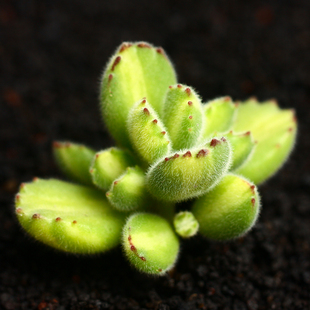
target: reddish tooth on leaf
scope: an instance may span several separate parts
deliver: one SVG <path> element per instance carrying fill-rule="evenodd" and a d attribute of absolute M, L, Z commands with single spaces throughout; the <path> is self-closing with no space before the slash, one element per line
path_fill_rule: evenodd
<path fill-rule="evenodd" d="M 34 213 L 36 214 L 33 214 L 32 218 L 35 219 L 39 219 L 40 218 L 40 214 Z"/>
<path fill-rule="evenodd" d="M 35 182 L 39 180 L 39 178 L 38 177 L 34 177 L 32 180 L 34 181 L 32 182 Z"/>
<path fill-rule="evenodd" d="M 209 151 L 207 149 L 203 149 L 199 151 L 196 156 L 197 158 L 204 157 L 208 154 Z"/>
<path fill-rule="evenodd" d="M 108 78 L 109 83 L 113 78 L 113 75 L 111 73 Z"/>
<path fill-rule="evenodd" d="M 146 108 L 144 108 L 143 111 L 145 115 L 149 116 L 150 114 L 149 110 Z"/>
<path fill-rule="evenodd" d="M 185 157 L 192 157 L 192 155 L 190 151 L 188 151 L 182 156 Z"/>
<path fill-rule="evenodd" d="M 61 219 L 62 218 L 58 217 L 54 220 L 57 222 L 61 221 Z"/>
<path fill-rule="evenodd" d="M 164 135 L 167 133 L 164 131 L 162 131 L 161 134 Z"/>
<path fill-rule="evenodd" d="M 120 53 L 132 46 L 132 44 L 128 43 L 123 43 L 121 46 L 119 51 Z"/>
<path fill-rule="evenodd" d="M 250 188 L 253 194 L 255 193 L 255 186 L 253 185 L 251 186 L 250 187 Z"/>
<path fill-rule="evenodd" d="M 18 214 L 22 214 L 23 213 L 22 208 L 17 208 L 16 211 Z"/>
<path fill-rule="evenodd" d="M 228 141 L 223 137 L 220 139 L 224 142 Z"/>
<path fill-rule="evenodd" d="M 139 43 L 137 46 L 141 48 L 151 48 L 151 46 L 149 44 L 145 43 Z"/>
<path fill-rule="evenodd" d="M 167 157 L 165 157 L 165 161 L 169 161 L 169 158 Z"/>
<path fill-rule="evenodd" d="M 158 122 L 157 118 L 156 120 L 155 118 L 152 122 L 155 124 L 159 123 Z"/>
<path fill-rule="evenodd" d="M 255 198 L 252 198 L 251 201 L 251 202 L 254 207 L 255 203 Z"/>
<path fill-rule="evenodd" d="M 293 130 L 293 128 L 291 127 L 287 129 L 289 130 L 287 131 L 292 132 Z"/>
<path fill-rule="evenodd" d="M 119 56 L 117 56 L 116 59 L 115 59 L 111 69 L 111 71 L 115 71 L 114 70 L 117 64 L 121 61 L 121 57 Z"/>
<path fill-rule="evenodd" d="M 146 103 L 146 99 L 143 99 L 141 103 L 141 104 L 145 104 Z"/>
<path fill-rule="evenodd" d="M 191 106 L 193 105 L 192 101 L 188 101 L 188 105 Z"/>
<path fill-rule="evenodd" d="M 136 251 L 136 249 L 134 245 L 131 245 L 130 249 L 133 251 Z"/>
<path fill-rule="evenodd" d="M 20 198 L 20 194 L 17 194 L 15 197 L 16 200 L 19 200 Z"/>
<path fill-rule="evenodd" d="M 194 117 L 191 115 L 190 114 L 189 119 L 192 119 Z"/>
<path fill-rule="evenodd" d="M 216 139 L 212 139 L 210 143 L 211 148 L 212 147 L 214 147 L 219 144 L 220 144 L 220 141 Z"/>
<path fill-rule="evenodd" d="M 114 185 L 117 185 L 119 182 L 120 181 L 114 181 Z"/>
<path fill-rule="evenodd" d="M 170 86 L 169 85 L 169 89 L 172 89 L 174 87 Z"/>
<path fill-rule="evenodd" d="M 75 220 L 71 223 L 76 224 L 77 224 L 77 221 Z"/>
<path fill-rule="evenodd" d="M 227 96 L 226 97 L 225 96 L 223 100 L 227 102 L 227 101 L 231 101 L 231 97 Z"/>
<path fill-rule="evenodd" d="M 243 135 L 248 136 L 252 133 L 249 131 L 248 131 Z"/>
<path fill-rule="evenodd" d="M 176 153 L 176 154 L 173 155 L 175 156 L 171 157 L 175 159 L 179 157 L 179 154 Z"/>
<path fill-rule="evenodd" d="M 143 261 L 146 261 L 145 257 L 141 256 L 142 257 L 138 257 Z"/>
<path fill-rule="evenodd" d="M 182 88 L 182 85 L 178 84 L 177 86 L 178 88 Z"/>
<path fill-rule="evenodd" d="M 53 147 L 55 148 L 59 148 L 63 145 L 57 141 L 54 141 L 53 143 Z"/>
<path fill-rule="evenodd" d="M 190 96 L 191 92 L 190 88 L 186 88 L 185 91 L 188 95 L 189 96 Z"/>

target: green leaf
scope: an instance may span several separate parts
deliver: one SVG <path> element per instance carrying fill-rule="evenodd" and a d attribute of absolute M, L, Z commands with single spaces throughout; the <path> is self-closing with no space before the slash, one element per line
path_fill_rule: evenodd
<path fill-rule="evenodd" d="M 26 232 L 36 239 L 50 246 L 60 250 L 73 253 L 88 254 L 102 252 L 106 251 L 116 246 L 120 241 L 121 232 L 124 221 L 124 215 L 112 209 L 106 199 L 104 193 L 94 189 L 53 179 L 47 180 L 36 179 L 34 182 L 22 184 L 19 194 L 16 197 L 16 212 L 19 222 Z"/>
<path fill-rule="evenodd" d="M 127 212 L 139 209 L 146 209 L 149 205 L 151 200 L 152 200 L 146 188 L 145 183 L 145 175 L 143 171 L 140 167 L 136 166 L 137 167 L 130 167 L 126 169 L 126 172 L 113 182 L 110 189 L 106 194 L 107 198 L 113 207 L 118 210 Z"/>
<path fill-rule="evenodd" d="M 216 184 L 229 169 L 231 158 L 231 149 L 229 144 L 224 138 L 220 140 L 213 139 L 202 147 L 180 152 L 181 153 L 171 154 L 165 158 L 161 159 L 151 167 L 147 173 L 146 181 L 149 192 L 159 200 L 174 201 L 181 201 L 196 197 L 203 194 Z"/>
<path fill-rule="evenodd" d="M 156 48 L 145 42 L 138 42 L 136 43 L 123 43 L 117 50 L 109 62 L 102 78 L 101 93 L 101 107 L 104 120 L 111 134 L 118 143 L 126 147 L 130 147 L 126 125 L 128 114 L 133 104 L 145 96 L 157 113 L 161 112 L 165 94 L 169 85 L 176 84 L 176 77 L 173 66 L 161 48 Z"/>
<path fill-rule="evenodd" d="M 202 105 L 200 99 L 193 89 L 185 85 L 177 84 L 179 85 L 170 86 L 165 99 L 163 115 L 163 121 L 169 134 L 172 144 L 172 148 L 175 150 L 187 149 L 195 146 L 200 136 L 202 131 L 204 118 L 203 114 Z"/>
<path fill-rule="evenodd" d="M 205 127 L 201 139 L 202 143 L 203 142 L 209 139 L 215 135 L 215 133 L 219 134 L 227 131 L 231 128 L 236 113 L 237 107 L 232 101 L 231 97 L 221 97 L 208 102 L 204 107 Z"/>
<path fill-rule="evenodd" d="M 250 131 L 243 133 L 235 133 L 232 131 L 228 132 L 230 133 L 223 134 L 224 137 L 229 140 L 230 143 L 233 151 L 232 154 L 232 164 L 229 171 L 233 171 L 238 168 L 248 160 L 253 153 L 255 148 L 255 143 L 252 135 Z"/>
<path fill-rule="evenodd" d="M 162 275 L 173 267 L 178 257 L 179 246 L 179 242 L 169 223 L 164 219 L 157 215 L 145 213 L 138 213 L 133 215 L 128 219 L 123 231 L 123 247 L 126 256 L 132 265 L 142 272 L 155 275 Z"/>
<path fill-rule="evenodd" d="M 244 176 L 250 179 L 258 185 L 270 177 L 281 167 L 288 157 L 295 143 L 297 130 L 297 125 L 294 110 L 281 110 L 273 100 L 262 103 L 260 103 L 253 99 L 241 104 L 240 104 L 235 122 L 232 128 L 236 131 L 241 131 L 250 130 L 252 134 L 256 144 L 253 154 L 247 162 L 234 172 Z"/>
<path fill-rule="evenodd" d="M 133 148 L 143 161 L 150 164 L 162 157 L 166 155 L 170 150 L 170 143 L 168 135 L 164 126 L 156 113 L 148 103 L 146 99 L 142 99 L 142 100 L 136 103 L 131 110 L 129 115 L 127 124 L 129 135 Z"/>
<path fill-rule="evenodd" d="M 73 180 L 81 183 L 87 185 L 92 185 L 92 181 L 89 172 L 89 168 L 93 158 L 95 154 L 95 151 L 83 145 L 69 142 L 63 142 L 55 141 L 53 144 L 53 149 L 54 157 L 58 165 L 64 174 Z"/>
<path fill-rule="evenodd" d="M 200 233 L 208 238 L 216 240 L 227 240 L 239 237 L 245 234 L 255 223 L 259 213 L 260 205 L 260 201 L 257 189 L 254 184 L 250 183 L 247 179 L 233 174 L 228 174 L 213 189 L 195 201 L 193 206 L 192 211 L 199 223 L 199 229 Z"/>
<path fill-rule="evenodd" d="M 179 235 L 184 238 L 189 238 L 197 234 L 199 228 L 199 224 L 198 222 L 192 213 L 188 211 L 183 211 L 176 214 L 173 221 L 175 229 L 178 235 Z"/>
<path fill-rule="evenodd" d="M 92 178 L 92 181 L 96 186 L 105 191 L 109 189 L 113 181 L 125 172 L 125 171 L 128 166 L 134 166 L 136 163 L 133 157 L 129 151 L 121 149 L 114 147 L 98 152 L 94 157 L 91 165 L 89 170 Z"/>

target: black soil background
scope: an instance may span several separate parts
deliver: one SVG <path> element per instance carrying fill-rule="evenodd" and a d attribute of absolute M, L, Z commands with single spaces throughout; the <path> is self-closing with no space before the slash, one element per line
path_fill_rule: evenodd
<path fill-rule="evenodd" d="M 26 0 L 1 1 L 0 2 L 0 150 L 1 154 L 0 177 L 0 309 L 252 309 L 310 309 L 310 171 L 309 167 L 310 139 L 309 131 L 310 107 L 310 1 L 301 1 L 166 1 Z M 33 241 L 19 227 L 14 214 L 14 197 L 20 183 L 31 180 L 35 176 L 43 178 L 56 177 L 63 178 L 54 163 L 51 152 L 51 142 L 56 139 L 77 141 L 101 150 L 113 144 L 104 127 L 98 109 L 99 78 L 107 60 L 119 44 L 126 41 L 144 40 L 163 47 L 174 62 L 180 81 L 196 88 L 205 101 L 218 96 L 228 95 L 241 100 L 254 95 L 260 99 L 277 98 L 282 108 L 295 108 L 299 123 L 299 134 L 295 150 L 283 169 L 260 188 L 263 206 L 258 223 L 246 237 L 229 243 L 216 243 L 197 237 L 183 243 L 180 258 L 173 272 L 161 278 L 154 278 L 142 275 L 131 268 L 123 257 L 120 248 L 96 257 L 78 257 L 57 252 Z"/>

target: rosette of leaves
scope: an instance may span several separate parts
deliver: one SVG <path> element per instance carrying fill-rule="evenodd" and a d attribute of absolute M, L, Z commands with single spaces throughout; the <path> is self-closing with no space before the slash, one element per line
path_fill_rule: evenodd
<path fill-rule="evenodd" d="M 88 254 L 105 252 L 121 243 L 129 262 L 140 271 L 150 274 L 161 275 L 174 266 L 179 252 L 179 238 L 190 238 L 198 232 L 212 240 L 229 240 L 244 235 L 254 224 L 260 211 L 260 199 L 256 185 L 262 183 L 276 172 L 286 160 L 294 144 L 297 126 L 293 110 L 281 110 L 273 99 L 260 103 L 255 99 L 234 103 L 230 97 L 223 97 L 204 103 L 193 88 L 178 83 L 174 69 L 165 52 L 144 42 L 132 43 L 123 43 L 109 61 L 102 78 L 101 87 L 101 109 L 104 121 L 117 146 L 102 150 L 94 150 L 86 146 L 69 142 L 55 142 L 53 146 L 55 158 L 61 169 L 71 181 L 33 179 L 30 183 L 22 184 L 19 192 L 16 196 L 16 213 L 21 226 L 34 238 L 54 248 L 71 253 Z M 177 213 L 179 202 L 188 201 L 188 209 Z"/>

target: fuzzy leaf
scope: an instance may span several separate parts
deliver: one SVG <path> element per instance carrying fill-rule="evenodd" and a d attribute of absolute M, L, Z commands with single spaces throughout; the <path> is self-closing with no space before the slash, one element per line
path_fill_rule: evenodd
<path fill-rule="evenodd" d="M 262 183 L 271 176 L 281 167 L 288 157 L 295 143 L 297 128 L 296 118 L 293 110 L 281 110 L 277 105 L 275 101 L 268 101 L 260 104 L 256 100 L 252 99 L 239 105 L 238 113 L 233 128 L 236 131 L 241 131 L 250 130 L 253 135 L 256 145 L 254 152 L 250 159 L 235 172 L 244 176 L 250 179 L 257 184 Z"/>
<path fill-rule="evenodd" d="M 184 238 L 189 238 L 197 234 L 199 228 L 199 224 L 198 222 L 192 213 L 188 211 L 184 211 L 176 214 L 173 221 L 175 229 L 178 235 L 179 235 Z"/>
<path fill-rule="evenodd" d="M 161 48 L 156 48 L 145 42 L 139 42 L 137 43 L 123 43 L 112 57 L 103 75 L 101 89 L 101 107 L 104 120 L 111 134 L 118 143 L 126 147 L 130 147 L 126 125 L 126 121 L 132 105 L 145 96 L 158 114 L 161 111 L 165 94 L 169 85 L 176 84 L 176 76 L 172 65 L 164 52 Z"/>
<path fill-rule="evenodd" d="M 184 85 L 179 84 L 174 86 L 170 86 L 165 99 L 163 114 L 163 121 L 169 134 L 172 144 L 172 148 L 175 150 L 187 149 L 193 147 L 198 140 L 202 131 L 204 117 L 200 99 L 193 89 Z"/>
<path fill-rule="evenodd" d="M 213 139 L 202 147 L 180 152 L 162 159 L 153 165 L 149 170 L 147 174 L 147 186 L 151 194 L 154 195 L 157 199 L 169 201 L 180 201 L 192 198 L 203 194 L 219 181 L 229 168 L 231 159 L 231 149 L 229 144 L 224 138 L 220 140 Z"/>
<path fill-rule="evenodd" d="M 209 139 L 214 136 L 214 133 L 220 134 L 230 130 L 235 116 L 237 107 L 232 101 L 231 97 L 222 97 L 217 99 L 210 101 L 204 106 L 205 125 L 201 140 L 203 142 Z"/>
<path fill-rule="evenodd" d="M 144 161 L 149 164 L 166 155 L 170 150 L 170 143 L 168 135 L 165 128 L 156 112 L 152 108 L 149 104 L 146 99 L 142 99 L 134 105 L 130 112 L 127 124 L 129 135 L 133 148 L 141 158 Z"/>
<path fill-rule="evenodd" d="M 133 215 L 128 219 L 123 231 L 123 246 L 125 254 L 132 265 L 142 272 L 155 275 L 162 275 L 173 267 L 178 257 L 179 246 L 179 242 L 169 223 L 164 219 L 157 215 L 145 213 L 138 213 Z"/>
<path fill-rule="evenodd" d="M 252 135 L 250 131 L 243 133 L 241 133 L 237 134 L 231 131 L 229 133 L 223 134 L 224 137 L 229 140 L 230 143 L 233 151 L 232 154 L 232 164 L 229 171 L 233 171 L 239 167 L 243 164 L 249 159 L 253 152 L 255 148 L 255 143 Z"/>
<path fill-rule="evenodd" d="M 126 169 L 126 172 L 113 182 L 111 188 L 106 194 L 107 197 L 112 206 L 119 211 L 123 211 L 127 212 L 139 209 L 145 209 L 149 206 L 151 198 L 146 188 L 145 183 L 145 175 L 143 171 L 140 167 L 137 166 L 133 168 L 130 167 Z"/>
<path fill-rule="evenodd" d="M 117 245 L 120 241 L 122 226 L 124 222 L 124 215 L 116 211 L 112 210 L 107 201 L 104 193 L 94 189 L 53 179 L 47 180 L 36 179 L 33 183 L 22 184 L 19 194 L 16 197 L 16 213 L 21 226 L 34 238 L 50 246 L 63 251 L 74 253 L 87 254 L 107 251 Z"/>
<path fill-rule="evenodd" d="M 68 176 L 71 179 L 86 185 L 92 185 L 92 181 L 89 172 L 89 167 L 95 154 L 95 151 L 83 145 L 69 142 L 61 142 L 55 141 L 53 144 L 53 149 L 54 157 L 58 165 L 64 174 Z"/>
<path fill-rule="evenodd" d="M 131 154 L 126 150 L 124 150 L 114 147 L 98 152 L 94 157 L 90 169 L 90 173 L 92 178 L 92 182 L 102 190 L 107 191 L 110 187 L 113 181 L 117 178 L 122 174 L 123 174 L 128 166 L 133 166 L 136 164 Z"/>
<path fill-rule="evenodd" d="M 242 236 L 254 225 L 259 213 L 260 205 L 260 200 L 256 187 L 246 179 L 242 177 L 230 174 L 228 174 L 210 191 L 195 201 L 193 206 L 192 211 L 199 223 L 199 232 L 208 238 L 216 240 L 227 240 Z"/>

